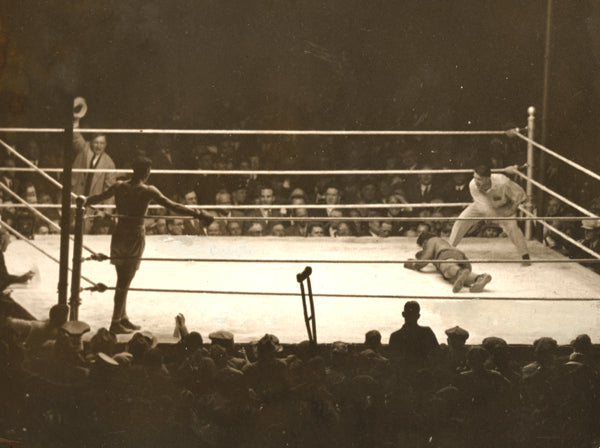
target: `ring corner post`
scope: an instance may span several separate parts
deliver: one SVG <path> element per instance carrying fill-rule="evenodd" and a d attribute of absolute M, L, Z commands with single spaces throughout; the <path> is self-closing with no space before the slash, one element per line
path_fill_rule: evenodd
<path fill-rule="evenodd" d="M 527 143 L 527 175 L 528 179 L 526 183 L 526 192 L 529 203 L 527 206 L 529 212 L 533 213 L 533 185 L 530 180 L 533 179 L 534 167 L 534 158 L 533 145 L 530 141 L 534 139 L 535 123 L 535 108 L 531 106 L 527 109 L 528 115 L 528 122 L 527 128 L 529 141 Z M 525 236 L 527 240 L 532 239 L 532 221 L 528 220 L 525 224 Z"/>
<path fill-rule="evenodd" d="M 64 131 L 63 166 L 61 212 L 61 223 L 59 267 L 58 296 L 58 304 L 67 305 L 69 258 L 69 236 L 71 216 L 71 188 L 72 170 L 73 148 L 73 124 L 72 120 L 73 98 L 69 96 L 68 100 L 69 121 Z"/>
<path fill-rule="evenodd" d="M 78 320 L 78 316 L 79 306 L 81 302 L 80 297 L 81 271 L 83 242 L 83 223 L 85 206 L 84 208 L 84 197 L 78 196 L 76 200 L 76 207 L 74 234 L 73 256 L 72 265 L 71 294 L 69 303 L 70 307 L 70 320 Z"/>

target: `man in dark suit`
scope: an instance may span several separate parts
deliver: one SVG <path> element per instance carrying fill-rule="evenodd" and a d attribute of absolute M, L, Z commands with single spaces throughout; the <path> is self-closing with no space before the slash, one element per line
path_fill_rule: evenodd
<path fill-rule="evenodd" d="M 200 235 L 204 236 L 204 229 L 197 220 L 191 220 L 187 219 L 183 221 L 183 235 L 194 235 L 198 236 Z M 189 189 L 183 196 L 183 203 L 187 206 L 193 207 L 198 205 L 197 197 L 196 193 L 193 189 Z"/>
<path fill-rule="evenodd" d="M 421 368 L 427 365 L 431 357 L 440 348 L 436 337 L 430 327 L 424 327 L 417 324 L 420 317 L 420 305 L 415 301 L 409 301 L 405 303 L 404 310 L 402 314 L 405 320 L 405 324 L 398 330 L 391 334 L 389 342 L 389 346 L 392 356 L 403 365 L 409 368 Z"/>
<path fill-rule="evenodd" d="M 291 225 L 287 227 L 286 232 L 286 236 L 297 236 L 306 237 L 308 233 L 309 222 L 303 221 L 291 221 Z M 292 209 L 292 216 L 294 217 L 305 218 L 309 216 L 308 210 L 305 208 L 299 208 L 295 209 Z"/>
<path fill-rule="evenodd" d="M 341 196 L 339 188 L 337 186 L 330 184 L 325 189 L 323 197 L 324 197 L 324 201 L 328 208 L 324 209 L 313 209 L 310 214 L 311 216 L 320 217 L 326 217 L 331 216 L 336 207 L 341 201 Z"/>
<path fill-rule="evenodd" d="M 259 218 L 257 220 L 262 226 L 264 234 L 270 234 L 271 226 L 278 221 L 275 221 L 269 218 L 281 217 L 281 210 L 276 208 L 264 208 L 262 209 L 254 209 L 249 211 L 248 216 L 253 216 Z M 261 186 L 258 201 L 259 205 L 271 206 L 274 205 L 275 199 L 274 193 L 272 188 L 267 186 Z"/>
<path fill-rule="evenodd" d="M 470 203 L 472 199 L 470 194 L 469 183 L 471 175 L 467 173 L 453 173 L 444 186 L 442 194 L 443 200 L 448 203 Z M 466 207 L 445 208 L 446 213 L 450 216 L 458 215 Z M 453 168 L 460 169 L 464 168 L 464 163 L 459 162 L 454 164 Z"/>
<path fill-rule="evenodd" d="M 310 211 L 310 216 L 319 217 L 329 217 L 338 218 L 344 216 L 343 210 L 335 207 L 341 203 L 341 195 L 340 190 L 335 184 L 328 184 L 325 188 L 323 198 L 324 196 L 324 201 L 328 208 L 322 209 L 314 209 Z M 325 233 L 331 236 L 335 236 L 339 222 L 340 221 L 324 221 L 325 229 Z"/>
<path fill-rule="evenodd" d="M 0 173 L 0 181 L 10 189 L 15 192 L 20 190 L 20 180 L 16 176 L 16 172 L 12 170 L 2 170 Z M 1 166 L 11 169 L 16 167 L 15 160 L 8 156 L 4 156 L 6 157 L 0 162 Z"/>
<path fill-rule="evenodd" d="M 167 136 L 163 135 L 157 139 L 157 144 L 152 158 L 153 168 L 161 170 L 170 170 L 177 169 L 178 167 L 172 151 L 172 142 Z M 160 191 L 168 197 L 173 196 L 176 192 L 176 187 L 178 181 L 177 176 L 169 175 L 158 175 L 152 180 L 152 184 L 156 186 Z"/>
<path fill-rule="evenodd" d="M 444 201 L 449 203 L 462 202 L 471 203 L 471 197 L 469 187 L 470 176 L 466 173 L 453 173 L 451 179 L 443 190 L 443 197 Z"/>
<path fill-rule="evenodd" d="M 442 197 L 442 190 L 434 174 L 427 173 L 417 174 L 416 179 L 414 175 L 410 177 L 406 183 L 406 192 L 408 201 L 412 203 L 426 203 Z M 430 163 L 424 163 L 419 166 L 419 170 L 432 170 L 436 168 Z"/>

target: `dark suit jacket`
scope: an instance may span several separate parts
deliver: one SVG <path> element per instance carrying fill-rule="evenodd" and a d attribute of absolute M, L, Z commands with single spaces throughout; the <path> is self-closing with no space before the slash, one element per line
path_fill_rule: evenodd
<path fill-rule="evenodd" d="M 204 232 L 199 220 L 195 219 L 184 219 L 183 233 L 186 235 L 190 235 L 205 236 Z"/>
<path fill-rule="evenodd" d="M 180 179 L 175 175 L 166 175 L 162 174 L 152 176 L 150 184 L 154 185 L 166 196 L 170 197 L 177 193 L 178 182 Z M 163 153 L 156 153 L 152 160 L 152 169 L 169 170 L 176 169 L 177 167 L 172 157 L 170 160 Z"/>
<path fill-rule="evenodd" d="M 422 367 L 427 363 L 429 356 L 433 354 L 439 347 L 437 339 L 430 327 L 424 327 L 417 325 L 414 326 L 405 324 L 402 328 L 391 334 L 389 342 L 389 347 L 393 357 L 400 359 L 410 367 Z"/>
<path fill-rule="evenodd" d="M 443 190 L 443 196 L 444 201 L 449 203 L 460 202 L 472 202 L 472 198 L 470 194 L 469 185 L 468 180 L 463 186 L 462 190 L 457 191 L 454 182 L 450 182 L 446 184 Z"/>
<path fill-rule="evenodd" d="M 286 231 L 286 236 L 302 237 L 306 237 L 307 235 L 308 229 L 308 225 L 301 227 L 302 223 L 295 223 L 287 228 Z"/>
<path fill-rule="evenodd" d="M 429 191 L 423 194 L 421 191 L 421 184 L 418 182 L 407 182 L 405 189 L 406 191 L 407 200 L 412 203 L 425 203 L 430 202 L 434 199 L 439 198 L 443 198 L 443 191 L 439 184 L 434 181 L 429 187 Z"/>
<path fill-rule="evenodd" d="M 256 217 L 256 222 L 260 222 L 263 227 L 263 233 L 266 235 L 270 234 L 271 228 L 275 223 L 282 222 L 285 226 L 287 223 L 283 221 L 274 220 L 270 220 L 262 215 L 261 209 L 253 209 L 248 211 L 247 216 Z M 271 209 L 271 217 L 282 217 L 281 210 L 280 208 Z M 247 224 L 246 229 L 250 227 L 252 221 L 246 221 Z"/>

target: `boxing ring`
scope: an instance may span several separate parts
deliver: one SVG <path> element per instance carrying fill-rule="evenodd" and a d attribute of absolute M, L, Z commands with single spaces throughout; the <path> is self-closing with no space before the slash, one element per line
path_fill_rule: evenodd
<path fill-rule="evenodd" d="M 493 280 L 481 295 L 467 292 L 450 295 L 451 286 L 430 266 L 422 273 L 406 270 L 398 263 L 342 263 L 346 260 L 384 261 L 412 257 L 417 248 L 414 238 L 399 237 L 385 238 L 354 237 L 340 238 L 147 236 L 145 257 L 229 259 L 309 259 L 332 260 L 326 263 L 311 263 L 319 342 L 345 341 L 362 342 L 367 331 L 378 328 L 385 340 L 403 324 L 402 311 L 406 299 L 415 297 L 421 305 L 422 324 L 431 326 L 440 341 L 445 341 L 444 330 L 456 325 L 469 329 L 471 343 L 478 343 L 486 336 L 494 335 L 505 338 L 509 343 L 530 343 L 539 336 L 551 335 L 561 343 L 569 343 L 577 334 L 588 333 L 594 342 L 600 338 L 600 302 L 593 300 L 600 290 L 600 276 L 576 263 L 538 263 L 526 268 L 517 263 L 489 263 L 483 268 L 493 276 Z M 158 262 L 144 261 L 132 285 L 127 305 L 132 318 L 163 341 L 173 341 L 174 316 L 180 312 L 185 315 L 188 326 L 204 335 L 219 329 L 226 329 L 234 333 L 237 341 L 246 342 L 260 338 L 266 331 L 275 334 L 284 342 L 297 342 L 306 339 L 299 289 L 295 277 L 307 264 L 300 262 L 279 263 L 208 262 Z M 37 264 L 42 276 L 30 284 L 14 286 L 13 298 L 37 317 L 44 318 L 55 301 L 58 266 L 22 241 L 15 241 L 6 252 L 7 264 L 18 273 Z M 88 323 L 94 330 L 109 325 L 112 307 L 112 291 L 100 292 L 82 291 L 79 319 Z M 496 257 L 517 259 L 512 246 L 506 238 L 468 238 L 459 247 L 472 258 Z M 115 282 L 114 267 L 106 262 L 90 262 L 83 263 L 82 274 L 109 285 Z M 558 258 L 551 249 L 532 241 L 530 247 L 532 258 L 541 260 Z M 85 235 L 86 244 L 100 252 L 107 252 L 110 236 Z M 220 293 L 145 292 L 135 290 L 148 285 L 164 288 L 215 291 Z M 59 238 L 54 235 L 36 237 L 35 243 L 50 252 L 59 250 Z M 235 291 L 257 292 L 251 295 L 241 295 Z M 540 300 L 541 297 L 561 300 Z"/>
<path fill-rule="evenodd" d="M 128 301 L 131 318 L 164 341 L 173 341 L 174 316 L 184 313 L 189 328 L 205 334 L 222 328 L 234 332 L 237 343 L 259 339 L 266 332 L 276 334 L 284 342 L 298 342 L 307 338 L 296 277 L 307 265 L 313 268 L 312 281 L 320 342 L 344 341 L 361 343 L 367 330 L 378 329 L 385 340 L 403 324 L 402 309 L 406 300 L 415 299 L 421 304 L 422 324 L 432 327 L 439 340 L 444 340 L 444 330 L 458 324 L 471 333 L 470 343 L 478 343 L 485 337 L 495 335 L 513 343 L 530 343 L 538 337 L 549 335 L 565 344 L 581 333 L 588 333 L 594 342 L 600 339 L 600 276 L 572 260 L 562 256 L 534 240 L 527 241 L 533 266 L 524 267 L 507 238 L 467 238 L 459 245 L 472 262 L 474 271 L 491 273 L 493 280 L 483 293 L 451 293 L 448 285 L 430 264 L 422 273 L 403 269 L 402 263 L 413 256 L 418 248 L 414 238 L 400 237 L 385 238 L 365 237 L 314 238 L 164 236 L 148 236 L 142 265 L 131 286 Z M 90 324 L 93 331 L 110 324 L 115 269 L 106 261 L 90 260 L 85 251 L 94 255 L 108 253 L 110 236 L 84 235 L 81 242 L 81 219 L 79 215 L 79 230 L 75 231 L 75 253 L 69 253 L 69 259 L 80 260 L 82 248 L 84 263 L 73 263 L 74 280 L 81 281 L 81 307 L 75 317 Z M 37 317 L 44 318 L 55 299 L 59 268 L 53 255 L 59 253 L 61 242 L 57 235 L 37 236 L 32 243 L 22 238 L 12 244 L 5 255 L 10 270 L 17 272 L 36 266 L 41 274 L 28 285 L 13 287 L 13 298 Z M 533 113 L 530 109 L 527 137 L 518 130 L 509 131 L 528 143 L 527 175 L 515 170 L 510 173 L 525 178 L 529 197 L 535 187 L 564 201 L 587 217 L 598 218 L 593 214 L 532 179 L 532 147 L 550 151 L 533 140 Z M 575 244 L 579 244 L 526 207 L 521 208 L 526 226 L 526 235 L 531 236 L 531 223 L 535 221 Z M 338 207 L 384 208 L 423 207 L 453 207 L 466 204 L 363 204 Z M 469 170 L 386 170 L 376 174 L 450 173 Z M 373 135 L 428 134 L 415 131 L 372 131 Z M 186 131 L 195 134 L 236 134 L 233 130 L 211 131 Z M 131 132 L 135 130 L 80 129 L 81 133 L 102 132 Z M 144 130 L 145 133 L 186 133 L 182 130 Z M 208 174 L 245 174 L 249 171 L 213 171 Z M 243 133 L 282 134 L 286 131 L 239 131 Z M 93 289 L 109 284 L 106 292 L 87 290 L 91 283 Z M 256 206 L 246 208 L 279 208 L 283 205 Z M 323 208 L 327 206 L 304 204 L 302 208 Z M 328 131 L 334 135 L 347 135 L 353 132 Z M 484 131 L 470 131 L 463 134 L 491 134 Z M 34 209 L 31 204 L 21 203 L 16 206 Z M 220 206 L 208 205 L 196 208 L 216 209 Z M 293 173 L 313 176 L 322 172 Z M 6 150 L 15 150 L 0 139 Z M 179 173 L 193 174 L 201 171 L 190 170 Z M 366 174 L 362 170 L 343 174 Z M 507 131 L 496 131 L 496 135 L 506 135 Z M 599 255 L 582 247 L 597 259 Z M 257 172 L 266 175 L 283 172 Z M 593 177 L 600 179 L 596 173 L 588 172 Z"/>

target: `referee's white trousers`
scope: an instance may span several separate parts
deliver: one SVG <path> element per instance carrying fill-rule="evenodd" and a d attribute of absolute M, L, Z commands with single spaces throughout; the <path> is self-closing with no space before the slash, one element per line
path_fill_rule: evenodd
<path fill-rule="evenodd" d="M 496 222 L 501 227 L 518 250 L 520 257 L 529 253 L 524 235 L 518 226 L 516 220 L 501 220 Z M 489 208 L 476 203 L 472 203 L 466 208 L 462 212 L 459 217 L 479 218 L 484 219 L 494 216 L 504 216 L 505 214 L 498 210 Z M 449 243 L 456 247 L 471 227 L 477 223 L 477 221 L 471 220 L 454 221 L 454 224 L 449 239 Z"/>

